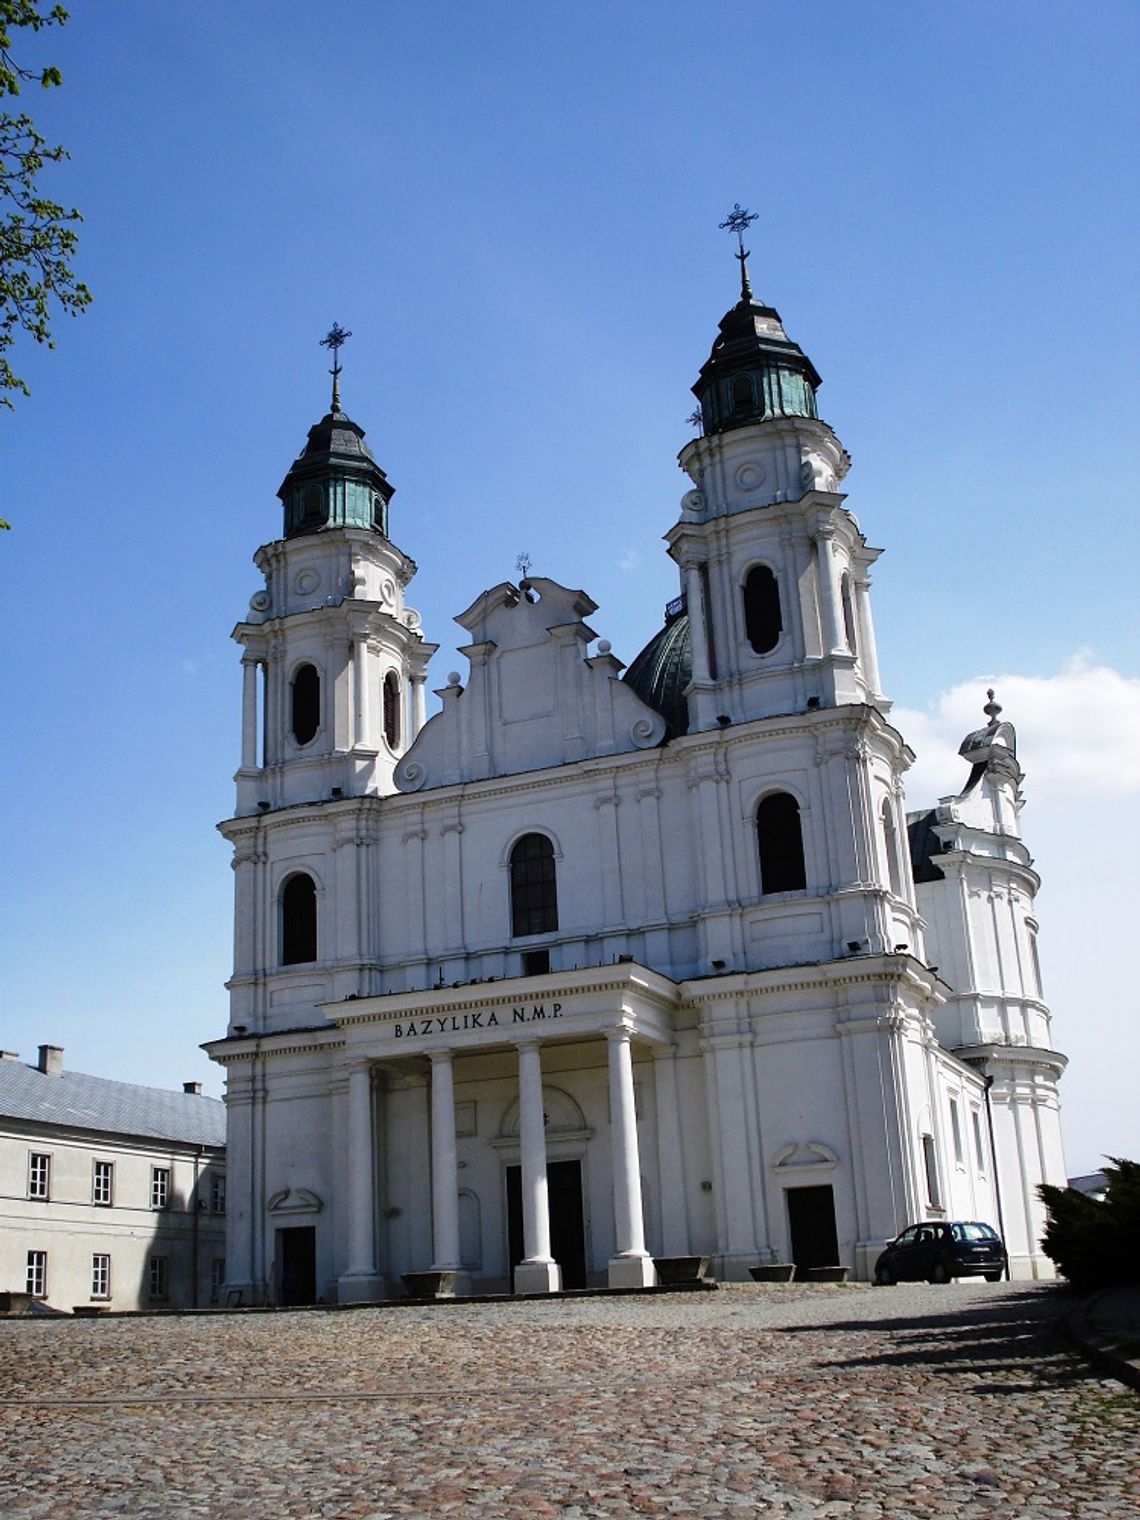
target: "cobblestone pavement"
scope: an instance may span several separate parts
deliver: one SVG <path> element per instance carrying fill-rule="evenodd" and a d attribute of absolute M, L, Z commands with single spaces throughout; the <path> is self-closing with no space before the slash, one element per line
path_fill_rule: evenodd
<path fill-rule="evenodd" d="M 1028 1520 L 1137 1520 L 1140 1515 L 1140 1397 L 1091 1371 L 1066 1349 L 1053 1324 L 1064 1305 L 1047 1288 L 962 1284 L 948 1286 L 731 1288 L 712 1294 L 345 1311 L 0 1323 L 0 1513 L 8 1520 L 70 1520 L 74 1517 L 390 1520 L 400 1517 L 684 1516 L 787 1520 L 1024 1516 Z"/>

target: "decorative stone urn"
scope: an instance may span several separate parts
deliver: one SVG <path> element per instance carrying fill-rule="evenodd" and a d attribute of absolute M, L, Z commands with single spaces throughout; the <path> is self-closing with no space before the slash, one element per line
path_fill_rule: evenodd
<path fill-rule="evenodd" d="M 458 1270 L 424 1270 L 404 1273 L 401 1278 L 410 1297 L 418 1299 L 434 1299 L 454 1297 L 465 1290 L 466 1273 Z"/>
<path fill-rule="evenodd" d="M 750 1275 L 753 1281 L 759 1283 L 786 1283 L 792 1281 L 795 1271 L 794 1263 L 787 1263 L 771 1262 L 749 1268 Z"/>
<path fill-rule="evenodd" d="M 710 1258 L 706 1256 L 673 1256 L 669 1257 L 654 1257 L 653 1262 L 659 1286 L 674 1286 L 693 1283 L 706 1278 L 709 1266 Z"/>

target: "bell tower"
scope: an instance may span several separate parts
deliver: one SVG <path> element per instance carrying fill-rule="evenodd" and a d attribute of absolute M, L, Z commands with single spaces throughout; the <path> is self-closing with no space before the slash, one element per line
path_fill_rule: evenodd
<path fill-rule="evenodd" d="M 238 817 L 303 803 L 392 792 L 394 768 L 424 722 L 426 667 L 436 647 L 422 640 L 419 614 L 405 603 L 405 591 L 417 567 L 388 537 L 389 504 L 395 491 L 365 441 L 364 431 L 341 408 L 339 349 L 350 335 L 335 325 L 324 342 L 334 355 L 332 399 L 328 413 L 310 429 L 306 444 L 277 491 L 283 506 L 283 536 L 259 549 L 254 558 L 266 584 L 252 596 L 248 614 L 232 634 L 243 650 L 243 733 L 241 766 L 236 776 Z"/>
<path fill-rule="evenodd" d="M 851 463 L 836 434 L 818 416 L 815 396 L 822 380 L 804 351 L 788 338 L 778 312 L 752 295 L 743 233 L 756 217 L 737 206 L 721 226 L 737 235 L 741 297 L 722 319 L 712 350 L 694 386 L 700 435 L 680 450 L 679 463 L 694 485 L 682 500 L 682 517 L 666 536 L 670 553 L 680 567 L 690 632 L 692 673 L 688 694 L 689 732 L 817 707 L 860 702 L 890 710 L 881 691 L 869 594 L 869 568 L 880 552 L 868 546 L 838 487 Z"/>

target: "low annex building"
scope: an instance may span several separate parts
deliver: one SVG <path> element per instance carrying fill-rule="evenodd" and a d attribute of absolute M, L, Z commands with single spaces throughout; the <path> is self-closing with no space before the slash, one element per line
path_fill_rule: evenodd
<path fill-rule="evenodd" d="M 585 592 L 533 574 L 483 591 L 459 617 L 468 674 L 451 673 L 426 717 L 427 641 L 404 595 L 417 567 L 389 538 L 390 485 L 338 395 L 280 486 L 285 533 L 255 555 L 265 580 L 235 632 L 244 668 L 243 740 L 235 816 L 220 826 L 235 850 L 236 936 L 230 1029 L 206 1048 L 226 1069 L 230 1198 L 226 1290 L 246 1302 L 373 1299 L 400 1292 L 404 1274 L 431 1269 L 476 1292 L 653 1283 L 655 1256 L 707 1255 L 725 1280 L 766 1262 L 845 1266 L 866 1278 L 883 1243 L 916 1218 L 982 1218 L 1001 1225 L 1018 1276 L 1046 1275 L 1036 1184 L 1064 1181 L 1056 1085 L 1065 1060 L 1053 1050 L 1035 961 L 1034 870 L 1020 835 L 1021 781 L 1014 732 L 990 697 L 985 725 L 963 742 L 963 790 L 908 818 L 903 779 L 913 755 L 891 721 L 874 645 L 869 546 L 840 488 L 850 459 L 815 407 L 820 377 L 772 308 L 753 297 L 742 257 L 742 288 L 697 379 L 698 429 L 678 456 L 689 481 L 667 541 L 681 584 L 661 629 L 626 670 L 589 621 L 599 609 Z"/>
<path fill-rule="evenodd" d="M 42 1045 L 36 1066 L 25 1065 L 14 1052 L 0 1052 L 0 1289 L 64 1311 L 194 1308 L 221 1302 L 225 1271 L 225 1109 L 220 1101 L 202 1096 L 195 1082 L 176 1093 L 67 1071 L 61 1047 Z"/>

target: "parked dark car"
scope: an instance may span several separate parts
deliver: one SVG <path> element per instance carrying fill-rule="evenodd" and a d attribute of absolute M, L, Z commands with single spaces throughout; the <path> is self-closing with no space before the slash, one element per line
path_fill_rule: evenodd
<path fill-rule="evenodd" d="M 1007 1264 L 1006 1252 L 1000 1236 L 989 1224 L 975 1221 L 928 1221 L 909 1226 L 880 1254 L 875 1266 L 875 1282 L 883 1286 L 902 1281 L 926 1280 L 935 1283 L 944 1283 L 955 1277 L 980 1276 L 995 1283 L 1003 1277 Z"/>

